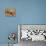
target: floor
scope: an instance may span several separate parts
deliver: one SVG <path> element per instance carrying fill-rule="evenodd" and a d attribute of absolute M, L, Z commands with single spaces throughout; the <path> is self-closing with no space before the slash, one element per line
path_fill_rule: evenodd
<path fill-rule="evenodd" d="M 8 46 L 8 44 L 0 44 L 0 46 Z M 15 46 L 18 46 L 18 44 L 17 44 L 14 45 Z M 13 45 L 9 45 L 12 46 Z"/>
<path fill-rule="evenodd" d="M 32 42 L 31 40 L 26 41 L 22 40 L 21 40 L 20 44 L 21 42 L 20 46 L 46 46 L 46 42 L 44 41 L 36 41 Z"/>
<path fill-rule="evenodd" d="M 26 40 L 21 40 L 19 44 L 20 45 L 16 44 L 13 46 L 46 46 L 46 42 L 44 41 L 45 42 L 41 41 L 36 41 L 32 42 L 31 40 L 25 41 Z M 0 46 L 9 46 L 7 44 L 3 44 L 1 45 L 0 43 Z M 11 46 L 11 45 L 10 44 L 10 46 Z"/>

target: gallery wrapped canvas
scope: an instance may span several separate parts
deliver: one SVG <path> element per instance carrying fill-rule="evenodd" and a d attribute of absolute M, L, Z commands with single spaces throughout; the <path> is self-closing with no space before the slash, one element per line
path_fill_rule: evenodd
<path fill-rule="evenodd" d="M 5 16 L 16 16 L 16 9 L 14 8 L 5 8 Z"/>

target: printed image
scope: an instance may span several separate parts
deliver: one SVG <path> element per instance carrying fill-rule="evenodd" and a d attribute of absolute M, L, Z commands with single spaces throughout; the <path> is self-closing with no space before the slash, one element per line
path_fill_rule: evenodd
<path fill-rule="evenodd" d="M 5 16 L 16 16 L 16 9 L 14 8 L 6 8 L 5 11 Z"/>
<path fill-rule="evenodd" d="M 21 31 L 20 29 L 21 35 L 21 37 L 19 38 L 29 40 L 31 39 L 33 41 L 46 41 L 46 25 L 21 25 Z"/>

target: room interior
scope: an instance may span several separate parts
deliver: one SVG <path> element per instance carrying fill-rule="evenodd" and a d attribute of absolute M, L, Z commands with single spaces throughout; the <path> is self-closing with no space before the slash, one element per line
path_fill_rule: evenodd
<path fill-rule="evenodd" d="M 43 24 L 43 25 L 46 24 L 46 0 L 0 0 L 0 46 L 8 46 L 8 42 L 9 42 L 8 36 L 10 32 L 15 32 L 17 37 L 16 37 L 15 44 L 13 44 L 13 46 L 19 46 L 19 45 L 22 46 L 23 45 L 23 46 L 46 46 L 46 41 L 44 40 L 45 38 L 44 36 L 45 36 L 45 33 L 42 33 L 43 31 L 46 31 L 46 29 L 44 30 L 42 29 L 39 30 L 39 29 L 35 29 L 35 31 L 30 30 L 32 31 L 32 33 L 31 32 L 25 33 L 28 34 L 28 36 L 29 38 L 26 38 L 26 40 L 25 39 L 23 40 L 23 36 L 22 39 L 19 38 L 21 36 L 17 34 L 20 34 L 20 32 L 18 33 L 18 24 Z M 16 14 L 14 14 L 15 16 L 13 16 L 13 14 L 12 15 L 10 14 L 10 12 L 9 12 L 8 16 L 6 16 L 7 14 L 6 15 L 4 10 L 5 8 L 15 8 L 16 10 L 15 12 L 16 12 Z M 39 36 L 38 39 L 37 39 L 37 36 L 35 40 L 34 34 L 36 36 L 37 34 L 41 34 L 42 33 L 42 35 L 40 35 L 40 36 L 38 35 Z M 32 36 L 31 37 L 29 37 L 30 36 L 30 33 L 32 34 L 33 33 L 33 37 Z M 9 14 L 11 15 L 9 16 Z M 41 30 L 43 30 L 42 32 Z M 37 33 L 35 31 L 37 31 Z M 34 37 L 34 39 L 33 38 Z M 41 37 L 39 38 L 39 37 Z M 41 38 L 43 38 L 41 39 Z M 37 41 L 37 40 L 39 40 Z M 11 41 L 10 42 L 11 43 Z M 10 45 L 11 46 L 11 44 Z M 10 10 L 11 11 L 11 10 Z M 20 30 L 20 29 L 19 29 Z M 28 30 L 28 29 L 27 30 Z M 35 34 L 36 34 L 36 35 Z M 44 35 L 44 36 L 43 35 Z M 18 39 L 19 38 L 19 39 Z M 29 39 L 29 40 L 28 40 Z M 31 40 L 30 39 L 31 39 Z"/>

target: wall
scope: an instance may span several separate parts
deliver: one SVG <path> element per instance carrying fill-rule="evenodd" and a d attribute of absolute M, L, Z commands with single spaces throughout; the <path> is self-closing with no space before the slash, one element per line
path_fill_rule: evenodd
<path fill-rule="evenodd" d="M 18 32 L 17 29 L 17 24 L 46 24 L 46 0 L 7 0 L 3 1 L 4 0 L 0 1 L 0 44 L 7 44 L 8 42 L 7 35 L 8 37 L 9 32 L 12 32 L 10 31 L 14 32 Z M 4 13 L 4 8 L 8 8 L 6 7 L 15 7 L 16 9 L 16 17 L 8 17 L 4 16 L 4 15 L 3 11 Z M 17 40 L 16 41 L 17 43 Z"/>

